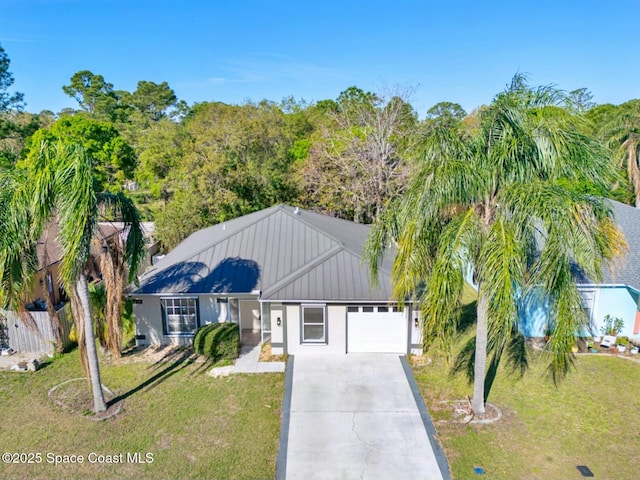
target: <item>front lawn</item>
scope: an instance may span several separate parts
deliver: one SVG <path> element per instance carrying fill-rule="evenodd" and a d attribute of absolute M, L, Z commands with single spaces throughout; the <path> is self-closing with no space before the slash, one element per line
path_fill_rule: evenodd
<path fill-rule="evenodd" d="M 248 478 L 273 478 L 279 438 L 280 411 L 284 387 L 284 374 L 238 375 L 215 379 L 208 376 L 200 364 L 165 362 L 102 367 L 102 383 L 116 394 L 125 397 L 122 410 L 117 416 L 98 422 L 70 413 L 47 398 L 48 390 L 64 381 L 83 376 L 76 351 L 54 361 L 35 373 L 0 372 L 0 405 L 2 409 L 0 427 L 0 443 L 2 451 L 28 454 L 41 453 L 41 462 L 33 455 L 31 464 L 0 464 L 0 478 L 154 478 L 205 478 L 209 479 Z M 52 455 L 83 455 L 84 463 L 54 465 L 48 462 Z M 125 461 L 115 464 L 89 462 L 110 460 Z"/>
<path fill-rule="evenodd" d="M 433 418 L 439 439 L 445 450 L 455 479 L 483 478 L 511 480 L 560 479 L 570 480 L 584 478 L 576 467 L 587 466 L 594 474 L 595 478 L 640 479 L 640 465 L 638 461 L 640 449 L 640 364 L 608 355 L 578 355 L 575 369 L 557 388 L 544 376 L 546 363 L 539 358 L 521 380 L 511 377 L 503 368 L 499 372 L 488 400 L 503 410 L 503 419 L 491 425 L 466 425 L 438 422 L 452 416 L 442 408 L 441 401 L 447 399 L 464 399 L 473 392 L 462 377 L 450 378 L 445 361 L 436 359 L 430 365 L 414 367 L 414 373 Z M 480 477 L 474 473 L 475 466 L 484 469 L 485 475 Z"/>

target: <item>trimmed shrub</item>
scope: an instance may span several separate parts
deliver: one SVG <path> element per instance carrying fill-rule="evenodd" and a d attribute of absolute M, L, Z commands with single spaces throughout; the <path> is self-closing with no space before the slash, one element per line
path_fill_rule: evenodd
<path fill-rule="evenodd" d="M 214 362 L 224 359 L 231 361 L 238 357 L 240 337 L 238 324 L 229 322 L 223 323 L 212 323 L 199 328 L 195 334 L 193 344 L 195 353 L 206 356 Z"/>
<path fill-rule="evenodd" d="M 196 354 L 203 355 L 204 349 L 204 342 L 207 335 L 215 326 L 217 324 L 208 324 L 197 329 L 197 330 L 194 336 L 193 345 L 194 351 Z"/>

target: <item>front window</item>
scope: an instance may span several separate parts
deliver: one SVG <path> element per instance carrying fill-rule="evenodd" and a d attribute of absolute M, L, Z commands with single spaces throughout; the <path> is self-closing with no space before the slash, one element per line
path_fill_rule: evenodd
<path fill-rule="evenodd" d="M 302 306 L 302 339 L 303 343 L 326 343 L 326 333 L 325 310 L 324 306 Z"/>
<path fill-rule="evenodd" d="M 166 335 L 183 335 L 194 334 L 198 326 L 198 319 L 197 298 L 164 298 L 162 300 L 165 331 Z"/>

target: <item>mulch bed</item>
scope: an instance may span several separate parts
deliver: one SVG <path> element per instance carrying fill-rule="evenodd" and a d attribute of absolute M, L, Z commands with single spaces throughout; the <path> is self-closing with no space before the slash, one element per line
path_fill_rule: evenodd
<path fill-rule="evenodd" d="M 436 407 L 437 410 L 445 410 L 452 413 L 452 419 L 448 420 L 442 420 L 438 423 L 451 423 L 474 424 L 488 424 L 498 422 L 502 417 L 502 411 L 494 404 L 487 402 L 485 404 L 485 413 L 480 413 L 474 412 L 468 399 L 462 400 L 447 400 L 439 402 L 439 407 Z"/>
<path fill-rule="evenodd" d="M 259 358 L 259 362 L 279 362 L 286 361 L 287 357 L 286 355 L 273 355 L 271 352 L 271 343 L 264 343 L 262 346 Z"/>

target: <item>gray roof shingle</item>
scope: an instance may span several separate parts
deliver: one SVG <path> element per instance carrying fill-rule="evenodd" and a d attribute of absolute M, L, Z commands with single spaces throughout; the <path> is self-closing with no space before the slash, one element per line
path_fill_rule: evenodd
<path fill-rule="evenodd" d="M 629 250 L 625 256 L 617 260 L 612 266 L 612 270 L 607 268 L 603 268 L 603 284 L 616 284 L 627 285 L 640 292 L 640 209 L 615 201 L 611 200 L 611 203 L 615 218 L 627 241 Z"/>
<path fill-rule="evenodd" d="M 131 294 L 146 294 L 249 293 L 256 290 L 262 291 L 262 298 L 274 300 L 385 301 L 390 300 L 390 259 L 384 259 L 377 288 L 371 284 L 367 269 L 362 264 L 361 253 L 369 231 L 369 226 L 338 219 L 283 205 L 279 205 L 198 231 L 187 238 L 140 278 L 140 287 Z"/>

